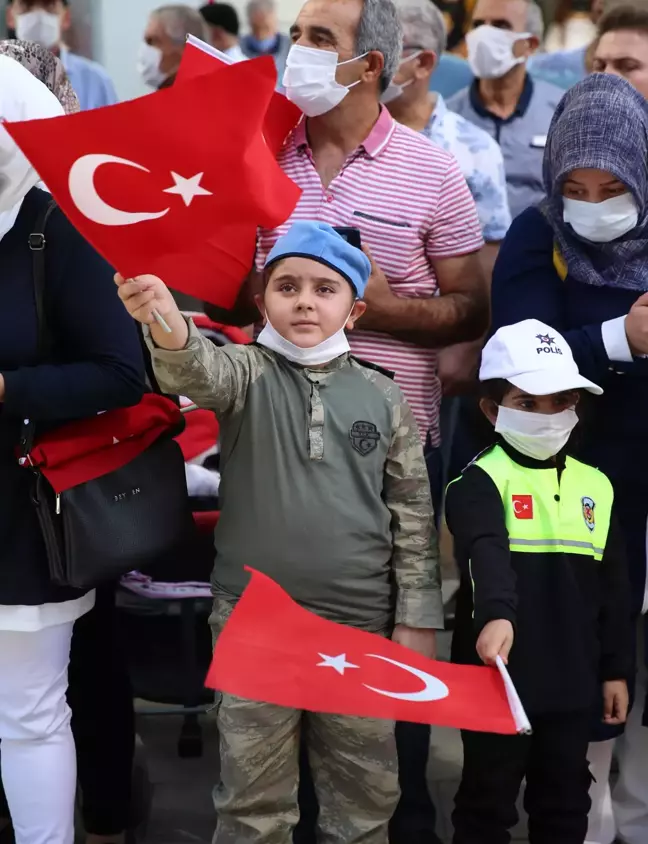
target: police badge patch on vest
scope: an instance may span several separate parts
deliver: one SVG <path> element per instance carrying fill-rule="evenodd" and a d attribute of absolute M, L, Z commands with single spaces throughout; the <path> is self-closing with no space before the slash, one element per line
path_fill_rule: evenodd
<path fill-rule="evenodd" d="M 581 499 L 583 516 L 585 523 L 590 532 L 593 532 L 595 528 L 595 503 L 593 499 L 589 497 L 584 497 Z"/>
<path fill-rule="evenodd" d="M 352 426 L 349 433 L 352 446 L 360 455 L 366 456 L 377 448 L 380 438 L 380 434 L 375 424 L 364 421 L 355 421 Z"/>

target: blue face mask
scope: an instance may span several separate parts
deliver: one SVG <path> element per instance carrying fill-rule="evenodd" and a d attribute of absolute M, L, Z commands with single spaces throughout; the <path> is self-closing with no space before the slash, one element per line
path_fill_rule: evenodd
<path fill-rule="evenodd" d="M 275 44 L 277 39 L 276 35 L 263 39 L 257 39 L 254 35 L 250 34 L 249 37 L 249 41 L 255 50 L 260 53 L 264 53 L 270 50 Z"/>

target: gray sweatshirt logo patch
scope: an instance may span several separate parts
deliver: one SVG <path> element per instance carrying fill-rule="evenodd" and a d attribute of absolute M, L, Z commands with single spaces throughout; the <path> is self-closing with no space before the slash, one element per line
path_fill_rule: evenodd
<path fill-rule="evenodd" d="M 349 433 L 352 446 L 360 455 L 365 456 L 369 454 L 377 448 L 381 436 L 375 424 L 364 421 L 356 421 L 352 426 Z"/>

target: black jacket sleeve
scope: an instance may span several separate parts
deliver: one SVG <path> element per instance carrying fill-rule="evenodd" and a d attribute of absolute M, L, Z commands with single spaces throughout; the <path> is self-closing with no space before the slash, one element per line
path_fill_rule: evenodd
<path fill-rule="evenodd" d="M 634 670 L 632 639 L 633 631 L 631 615 L 629 579 L 623 537 L 613 509 L 609 533 L 600 569 L 601 606 L 599 618 L 599 632 L 601 648 L 600 677 L 602 682 L 610 680 L 629 679 Z"/>
<path fill-rule="evenodd" d="M 446 498 L 446 521 L 455 541 L 456 554 L 463 576 L 471 579 L 473 587 L 474 621 L 477 633 L 491 620 L 506 619 L 515 624 L 517 603 L 515 574 L 511 565 L 509 541 L 501 497 L 491 478 L 478 466 L 473 465 L 466 469 L 460 478 L 449 486 Z"/>
<path fill-rule="evenodd" d="M 37 421 L 54 421 L 88 417 L 98 412 L 136 404 L 145 390 L 143 357 L 135 325 L 118 298 L 111 267 L 76 230 L 60 211 L 56 210 L 50 219 L 47 232 L 45 306 L 48 324 L 54 347 L 54 361 L 3 372 L 5 383 L 4 413 Z"/>

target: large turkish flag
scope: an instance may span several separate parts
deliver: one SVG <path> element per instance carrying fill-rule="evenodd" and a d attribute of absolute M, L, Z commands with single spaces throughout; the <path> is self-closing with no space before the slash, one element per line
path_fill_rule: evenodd
<path fill-rule="evenodd" d="M 214 68 L 228 66 L 234 63 L 232 59 L 212 46 L 190 34 L 187 41 L 180 67 L 174 84 L 181 84 L 204 74 L 214 72 Z M 270 100 L 263 128 L 263 134 L 268 145 L 275 155 L 279 152 L 287 136 L 295 127 L 303 115 L 300 109 L 282 94 L 275 91 Z"/>
<path fill-rule="evenodd" d="M 156 273 L 172 287 L 227 307 L 233 302 L 245 272 L 233 283 L 225 285 L 219 275 L 219 261 L 238 266 L 241 254 L 251 252 L 256 226 L 274 227 L 290 217 L 301 191 L 281 170 L 263 135 L 267 111 L 274 92 L 276 72 L 272 59 L 268 57 L 224 67 L 172 87 L 116 106 L 51 119 L 4 124 L 7 130 L 31 162 L 69 219 L 108 261 L 127 277 L 145 273 Z"/>
<path fill-rule="evenodd" d="M 495 733 L 512 734 L 529 730 L 529 725 L 505 669 L 458 665 L 429 660 L 387 639 L 325 620 L 300 607 L 272 579 L 253 570 L 251 580 L 217 641 L 212 664 L 206 683 L 209 687 L 245 698 L 305 710 L 424 723 Z"/>

